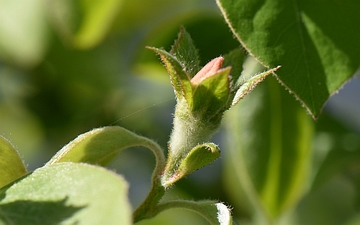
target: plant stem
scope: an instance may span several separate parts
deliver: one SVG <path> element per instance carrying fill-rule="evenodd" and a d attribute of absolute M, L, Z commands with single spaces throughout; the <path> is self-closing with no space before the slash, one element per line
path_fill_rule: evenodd
<path fill-rule="evenodd" d="M 165 157 L 162 150 L 154 141 L 148 140 L 144 146 L 152 150 L 155 155 L 156 159 L 156 166 L 153 173 L 152 178 L 152 186 L 150 190 L 148 195 L 141 205 L 137 208 L 133 214 L 134 223 L 144 219 L 150 218 L 156 215 L 155 210 L 154 210 L 161 199 L 165 193 L 165 188 L 161 184 L 161 177 L 163 173 L 165 166 Z"/>
<path fill-rule="evenodd" d="M 157 209 L 156 209 L 159 202 L 165 193 L 165 189 L 161 184 L 160 179 L 160 175 L 156 180 L 156 182 L 153 182 L 153 185 L 147 197 L 141 205 L 137 208 L 133 214 L 133 217 L 134 223 L 138 222 L 141 220 L 150 218 L 154 217 L 158 213 Z"/>

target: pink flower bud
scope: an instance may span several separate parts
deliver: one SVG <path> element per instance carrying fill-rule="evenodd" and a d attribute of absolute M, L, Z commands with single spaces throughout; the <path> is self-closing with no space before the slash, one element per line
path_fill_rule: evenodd
<path fill-rule="evenodd" d="M 220 56 L 220 57 L 215 58 L 213 59 L 204 66 L 191 80 L 191 83 L 194 85 L 198 85 L 204 80 L 209 77 L 210 77 L 220 70 L 221 69 L 224 58 Z"/>

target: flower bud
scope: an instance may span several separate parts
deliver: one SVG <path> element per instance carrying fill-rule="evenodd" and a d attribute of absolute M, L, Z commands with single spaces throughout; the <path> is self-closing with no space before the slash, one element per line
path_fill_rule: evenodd
<path fill-rule="evenodd" d="M 196 86 L 200 84 L 205 79 L 214 75 L 221 69 L 224 59 L 222 56 L 215 58 L 206 64 L 191 80 L 191 84 L 195 85 Z"/>

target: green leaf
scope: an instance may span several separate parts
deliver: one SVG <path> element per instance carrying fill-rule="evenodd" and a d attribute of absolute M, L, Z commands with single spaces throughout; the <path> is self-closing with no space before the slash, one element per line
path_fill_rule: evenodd
<path fill-rule="evenodd" d="M 2 187 L 11 182 L 26 174 L 27 172 L 25 166 L 18 153 L 9 141 L 4 138 L 4 137 L 0 135 L 0 187 Z"/>
<path fill-rule="evenodd" d="M 48 40 L 48 26 L 46 20 L 46 6 L 42 0 L 35 0 L 31 1 L 23 0 L 0 0 L 0 47 L 0 58 L 12 63 L 15 63 L 21 66 L 30 67 L 34 66 L 42 60 L 46 52 Z"/>
<path fill-rule="evenodd" d="M 249 0 L 216 0 L 230 28 L 245 48 L 258 60 L 268 68 L 273 68 L 281 64 L 282 69 L 277 72 L 279 79 L 304 105 L 314 117 L 318 116 L 326 100 L 353 75 L 360 65 L 360 50 L 357 46 L 360 39 L 360 30 L 354 21 L 358 21 L 358 13 L 360 9 L 360 2 L 354 0 L 344 1 L 308 0 L 298 1 L 276 0 L 259 1 Z"/>
<path fill-rule="evenodd" d="M 169 201 L 159 204 L 158 209 L 159 212 L 165 210 L 173 208 L 180 208 L 192 211 L 197 213 L 204 217 L 211 225 L 232 225 L 233 223 L 230 209 L 224 204 L 213 201 L 197 201 L 176 200 L 172 200 L 174 201 Z"/>
<path fill-rule="evenodd" d="M 200 62 L 198 52 L 190 36 L 186 31 L 184 27 L 181 26 L 178 38 L 175 42 L 171 49 L 170 54 L 171 54 L 176 57 L 178 61 L 179 61 L 186 72 L 188 74 L 192 77 L 200 70 Z"/>
<path fill-rule="evenodd" d="M 158 168 L 162 166 L 165 162 L 165 157 L 161 148 L 154 142 L 144 137 L 135 134 L 121 127 L 114 126 L 112 127 L 108 127 L 98 128 L 78 136 L 78 137 L 62 148 L 47 164 L 48 165 L 60 162 L 83 162 L 92 164 L 103 165 L 103 166 L 109 163 L 113 159 L 124 149 L 136 146 L 141 146 L 146 147 L 153 151 L 157 159 Z"/>
<path fill-rule="evenodd" d="M 259 74 L 255 74 L 255 75 L 244 81 L 243 80 L 239 80 L 238 84 L 240 87 L 235 94 L 234 98 L 232 101 L 232 105 L 235 105 L 248 94 L 261 82 L 269 75 L 272 73 L 273 73 L 280 67 L 275 67 L 277 68 L 274 68 Z"/>
<path fill-rule="evenodd" d="M 76 47 L 85 49 L 86 48 L 90 48 L 100 43 L 110 29 L 118 13 L 121 8 L 122 0 L 105 0 L 101 1 L 81 0 L 72 1 L 68 0 L 58 0 L 56 1 L 51 1 L 48 5 L 50 16 L 55 27 L 62 37 L 71 44 Z"/>
<path fill-rule="evenodd" d="M 346 225 L 350 224 L 351 219 L 358 213 L 358 206 L 355 205 L 355 200 L 358 196 L 359 192 L 353 182 L 348 179 L 347 175 L 338 175 L 335 177 L 320 188 L 307 194 L 299 204 L 295 211 L 296 215 L 297 224 L 316 225 L 320 224 L 335 225 L 343 224 Z"/>
<path fill-rule="evenodd" d="M 279 86 L 273 77 L 269 77 L 235 107 L 230 111 L 226 120 L 228 148 L 228 154 L 227 161 L 229 165 L 225 173 L 228 184 L 233 191 L 243 189 L 258 214 L 269 221 L 277 219 L 283 212 L 292 208 L 302 195 L 308 175 L 311 156 L 310 151 L 312 136 L 312 122 L 305 112 L 288 93 Z M 236 187 L 238 180 L 242 184 Z"/>
<path fill-rule="evenodd" d="M 2 196 L 0 203 L 0 224 L 11 224 L 34 225 L 39 224 L 74 224 L 83 225 L 114 224 L 132 224 L 132 216 L 131 207 L 127 198 L 128 185 L 125 180 L 116 174 L 102 168 L 86 164 L 70 163 L 60 163 L 58 164 L 49 166 L 38 169 L 24 178 L 9 186 L 0 190 L 0 196 Z"/>
<path fill-rule="evenodd" d="M 206 143 L 198 145 L 191 150 L 180 162 L 172 162 L 172 166 L 171 164 L 170 167 L 175 167 L 175 170 L 171 169 L 167 169 L 162 179 L 162 184 L 164 187 L 168 187 L 185 176 L 192 173 L 197 170 L 211 163 L 217 159 L 220 155 L 220 150 L 216 144 L 210 143 Z"/>
<path fill-rule="evenodd" d="M 191 86 L 189 74 L 187 74 L 184 70 L 181 63 L 180 64 L 179 60 L 169 53 L 161 49 L 159 49 L 152 47 L 146 47 L 151 50 L 152 50 L 158 54 L 163 62 L 170 76 L 170 78 L 173 88 L 174 88 L 177 99 L 181 99 L 185 98 L 188 104 L 192 106 L 192 86 Z"/>

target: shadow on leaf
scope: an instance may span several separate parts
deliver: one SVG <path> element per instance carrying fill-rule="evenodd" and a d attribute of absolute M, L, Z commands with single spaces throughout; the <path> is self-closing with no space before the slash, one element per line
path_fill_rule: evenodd
<path fill-rule="evenodd" d="M 11 224 L 34 225 L 56 225 L 67 219 L 71 217 L 86 206 L 72 206 L 66 204 L 67 198 L 63 200 L 57 201 L 39 201 L 21 200 L 13 202 L 0 205 L 0 224 Z M 76 222 L 72 224 L 78 224 Z"/>

